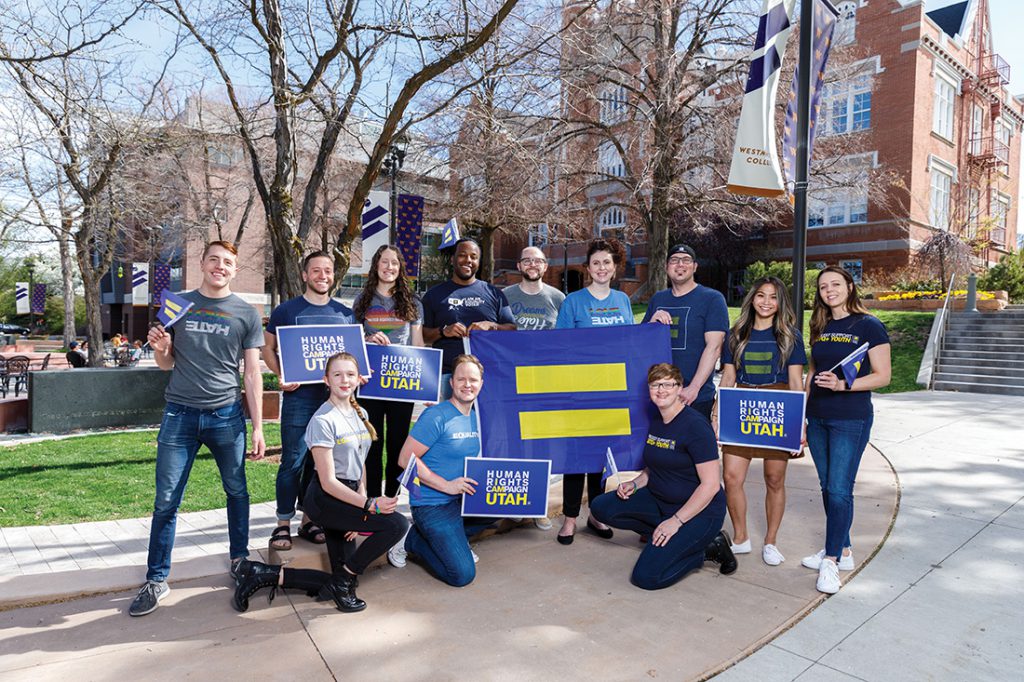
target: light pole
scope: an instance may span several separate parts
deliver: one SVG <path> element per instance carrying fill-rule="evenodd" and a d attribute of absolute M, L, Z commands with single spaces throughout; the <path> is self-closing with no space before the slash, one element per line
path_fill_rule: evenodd
<path fill-rule="evenodd" d="M 389 217 L 389 244 L 396 244 L 395 222 L 397 215 L 397 176 L 403 165 L 408 145 L 408 139 L 403 133 L 392 139 L 386 158 L 382 161 L 385 174 L 391 179 Z"/>

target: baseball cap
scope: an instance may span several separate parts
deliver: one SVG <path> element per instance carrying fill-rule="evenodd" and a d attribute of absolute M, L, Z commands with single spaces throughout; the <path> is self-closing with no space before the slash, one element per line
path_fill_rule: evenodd
<path fill-rule="evenodd" d="M 669 249 L 667 256 L 667 260 L 673 256 L 679 254 L 687 254 L 696 261 L 697 260 L 697 256 L 694 250 L 689 246 L 685 244 L 676 244 Z"/>

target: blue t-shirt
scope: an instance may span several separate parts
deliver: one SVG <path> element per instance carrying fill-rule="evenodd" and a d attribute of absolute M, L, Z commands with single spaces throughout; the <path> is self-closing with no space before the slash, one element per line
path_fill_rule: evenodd
<path fill-rule="evenodd" d="M 698 284 L 694 290 L 680 297 L 674 296 L 671 289 L 659 291 L 652 296 L 642 323 L 649 322 L 654 313 L 660 310 L 669 311 L 673 321 L 671 335 L 673 364 L 679 369 L 687 386 L 691 382 L 697 370 L 701 356 L 706 346 L 704 334 L 708 332 L 727 332 L 729 327 L 728 310 L 724 297 L 720 292 Z M 701 388 L 696 401 L 701 402 L 713 400 L 715 396 L 712 371 Z"/>
<path fill-rule="evenodd" d="M 448 400 L 426 409 L 412 427 L 409 436 L 428 448 L 421 460 L 435 473 L 447 480 L 453 480 L 464 475 L 464 460 L 468 457 L 477 457 L 480 452 L 480 440 L 476 425 L 475 409 L 468 415 L 464 415 Z M 410 506 L 434 506 L 447 503 L 459 496 L 444 493 L 422 484 L 419 498 L 411 498 Z"/>
<path fill-rule="evenodd" d="M 869 349 L 891 343 L 886 328 L 878 318 L 868 314 L 850 314 L 845 318 L 828 322 L 818 340 L 813 343 L 811 352 L 816 374 L 829 370 L 865 342 L 869 343 Z M 865 419 L 873 414 L 870 391 L 834 391 L 820 388 L 812 382 L 806 413 L 808 417 L 839 419 Z M 858 377 L 863 377 L 871 372 L 870 358 L 866 356 L 858 372 Z M 842 370 L 837 367 L 834 372 L 842 379 Z"/>
<path fill-rule="evenodd" d="M 282 303 L 272 311 L 266 329 L 268 333 L 275 334 L 279 326 L 341 324 L 355 324 L 352 310 L 340 302 L 332 299 L 325 305 L 318 305 L 311 303 L 302 295 Z M 283 393 L 284 400 L 290 400 L 291 396 L 323 401 L 327 399 L 328 391 L 325 384 L 304 384 L 295 390 Z"/>
<path fill-rule="evenodd" d="M 683 506 L 700 484 L 696 464 L 718 460 L 718 446 L 712 427 L 702 414 L 691 408 L 685 408 L 670 422 L 666 425 L 658 415 L 652 418 L 646 443 L 643 452 L 644 465 L 648 474 L 648 488 L 657 500 L 667 504 Z M 701 514 L 724 515 L 726 510 L 725 493 L 721 488 Z"/>
<path fill-rule="evenodd" d="M 600 327 L 628 325 L 635 323 L 630 301 L 627 295 L 621 291 L 612 289 L 602 301 L 593 296 L 588 289 L 584 288 L 567 295 L 559 310 L 556 325 L 557 329 Z"/>
<path fill-rule="evenodd" d="M 737 382 L 752 385 L 768 385 L 776 383 L 789 383 L 788 369 L 790 365 L 805 365 L 807 361 L 801 334 L 795 328 L 796 337 L 795 344 L 785 365 L 779 367 L 779 347 L 771 328 L 762 330 L 752 329 L 740 363 L 736 363 L 730 348 L 731 330 L 727 336 L 722 352 L 721 361 L 723 365 L 728 364 L 736 365 Z"/>
<path fill-rule="evenodd" d="M 423 326 L 430 328 L 438 328 L 457 323 L 461 323 L 468 328 L 473 322 L 488 321 L 503 324 L 516 324 L 506 297 L 502 292 L 488 282 L 478 280 L 469 285 L 464 286 L 449 280 L 430 289 L 423 297 Z M 464 352 L 463 338 L 441 337 L 433 342 L 432 346 L 443 351 L 442 371 L 448 373 L 452 371 L 452 365 L 456 357 Z"/>

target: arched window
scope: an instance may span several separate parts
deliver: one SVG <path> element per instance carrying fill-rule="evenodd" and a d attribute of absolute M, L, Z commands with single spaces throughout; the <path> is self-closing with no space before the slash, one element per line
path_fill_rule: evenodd
<path fill-rule="evenodd" d="M 619 123 L 627 118 L 627 111 L 628 101 L 625 87 L 620 85 L 608 84 L 601 88 L 598 95 L 599 109 L 599 119 L 602 124 L 609 125 Z"/>
<path fill-rule="evenodd" d="M 610 141 L 605 141 L 598 148 L 598 170 L 600 174 L 617 178 L 625 177 L 625 169 L 623 161 L 615 145 Z"/>
<path fill-rule="evenodd" d="M 601 234 L 606 230 L 620 230 L 626 227 L 625 211 L 620 206 L 612 206 L 607 208 L 599 215 L 598 222 L 598 229 Z"/>

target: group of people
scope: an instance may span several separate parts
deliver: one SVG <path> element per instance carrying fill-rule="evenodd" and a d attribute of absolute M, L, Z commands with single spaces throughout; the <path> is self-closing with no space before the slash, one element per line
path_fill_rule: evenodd
<path fill-rule="evenodd" d="M 173 369 L 158 441 L 157 486 L 146 580 L 128 611 L 132 616 L 151 613 L 166 594 L 176 513 L 197 449 L 205 443 L 214 454 L 226 492 L 235 608 L 244 611 L 257 589 L 297 588 L 350 612 L 367 606 L 356 594 L 359 575 L 382 554 L 399 569 L 412 557 L 445 583 L 460 587 L 474 580 L 477 558 L 467 540 L 495 520 L 461 517 L 461 495 L 476 492 L 477 481 L 463 476 L 464 460 L 481 452 L 474 404 L 485 380 L 483 364 L 463 351 L 463 340 L 477 330 L 536 330 L 634 324 L 629 297 L 611 287 L 625 252 L 615 239 L 593 239 L 586 254 L 587 287 L 566 296 L 542 281 L 548 264 L 541 249 L 526 247 L 517 265 L 523 281 L 503 290 L 477 278 L 481 247 L 472 239 L 460 239 L 451 254 L 452 277 L 418 299 L 410 287 L 399 250 L 382 245 L 373 256 L 367 283 L 351 309 L 329 297 L 334 283 L 333 259 L 320 251 L 303 260 L 304 294 L 275 308 L 264 332 L 254 309 L 229 291 L 237 266 L 237 252 L 229 242 L 210 242 L 202 256 L 203 285 L 185 296 L 195 304 L 189 313 L 218 323 L 154 327 L 148 335 L 159 367 Z M 855 282 L 842 268 L 821 271 L 810 325 L 811 357 L 805 357 L 803 340 L 783 282 L 771 277 L 755 282 L 745 296 L 738 319 L 731 327 L 723 295 L 696 283 L 697 255 L 688 245 L 676 245 L 667 254 L 668 289 L 653 295 L 642 322 L 671 325 L 672 362 L 650 367 L 648 386 L 655 413 L 643 452 L 644 468 L 638 476 L 605 493 L 600 471 L 565 474 L 563 484 L 563 522 L 555 538 L 564 547 L 573 542 L 586 488 L 590 509 L 585 528 L 602 538 L 612 538 L 615 528 L 634 531 L 645 544 L 630 580 L 642 589 L 667 588 L 710 559 L 726 574 L 737 570 L 736 554 L 751 552 L 743 487 L 751 459 L 765 457 L 767 529 L 761 555 L 768 566 L 784 562 L 777 538 L 785 505 L 785 475 L 789 454 L 726 446 L 720 467 L 713 376 L 721 359 L 721 385 L 808 391 L 806 439 L 819 476 L 827 520 L 823 549 L 802 562 L 818 572 L 817 589 L 832 594 L 841 587 L 837 571 L 853 568 L 850 544 L 854 480 L 871 427 L 871 391 L 889 383 L 889 345 L 885 327 L 860 305 Z M 328 359 L 323 385 L 285 385 L 281 417 L 282 451 L 276 489 L 278 523 L 269 541 L 275 550 L 292 549 L 291 520 L 302 510 L 298 536 L 327 547 L 332 572 L 285 568 L 248 560 L 248 498 L 244 474 L 245 434 L 237 377 L 240 360 L 252 427 L 252 459 L 264 456 L 258 357 L 279 374 L 275 329 L 295 324 L 361 324 L 368 344 L 430 345 L 442 350 L 442 399 L 411 424 L 411 403 L 354 398 L 361 381 L 355 358 L 343 352 Z M 400 473 L 415 459 L 422 494 L 411 499 L 412 523 L 396 511 Z M 834 366 L 864 341 L 871 347 L 853 385 L 847 386 Z M 727 511 L 733 523 L 734 541 L 722 530 Z M 537 527 L 551 529 L 550 519 L 536 519 Z"/>

